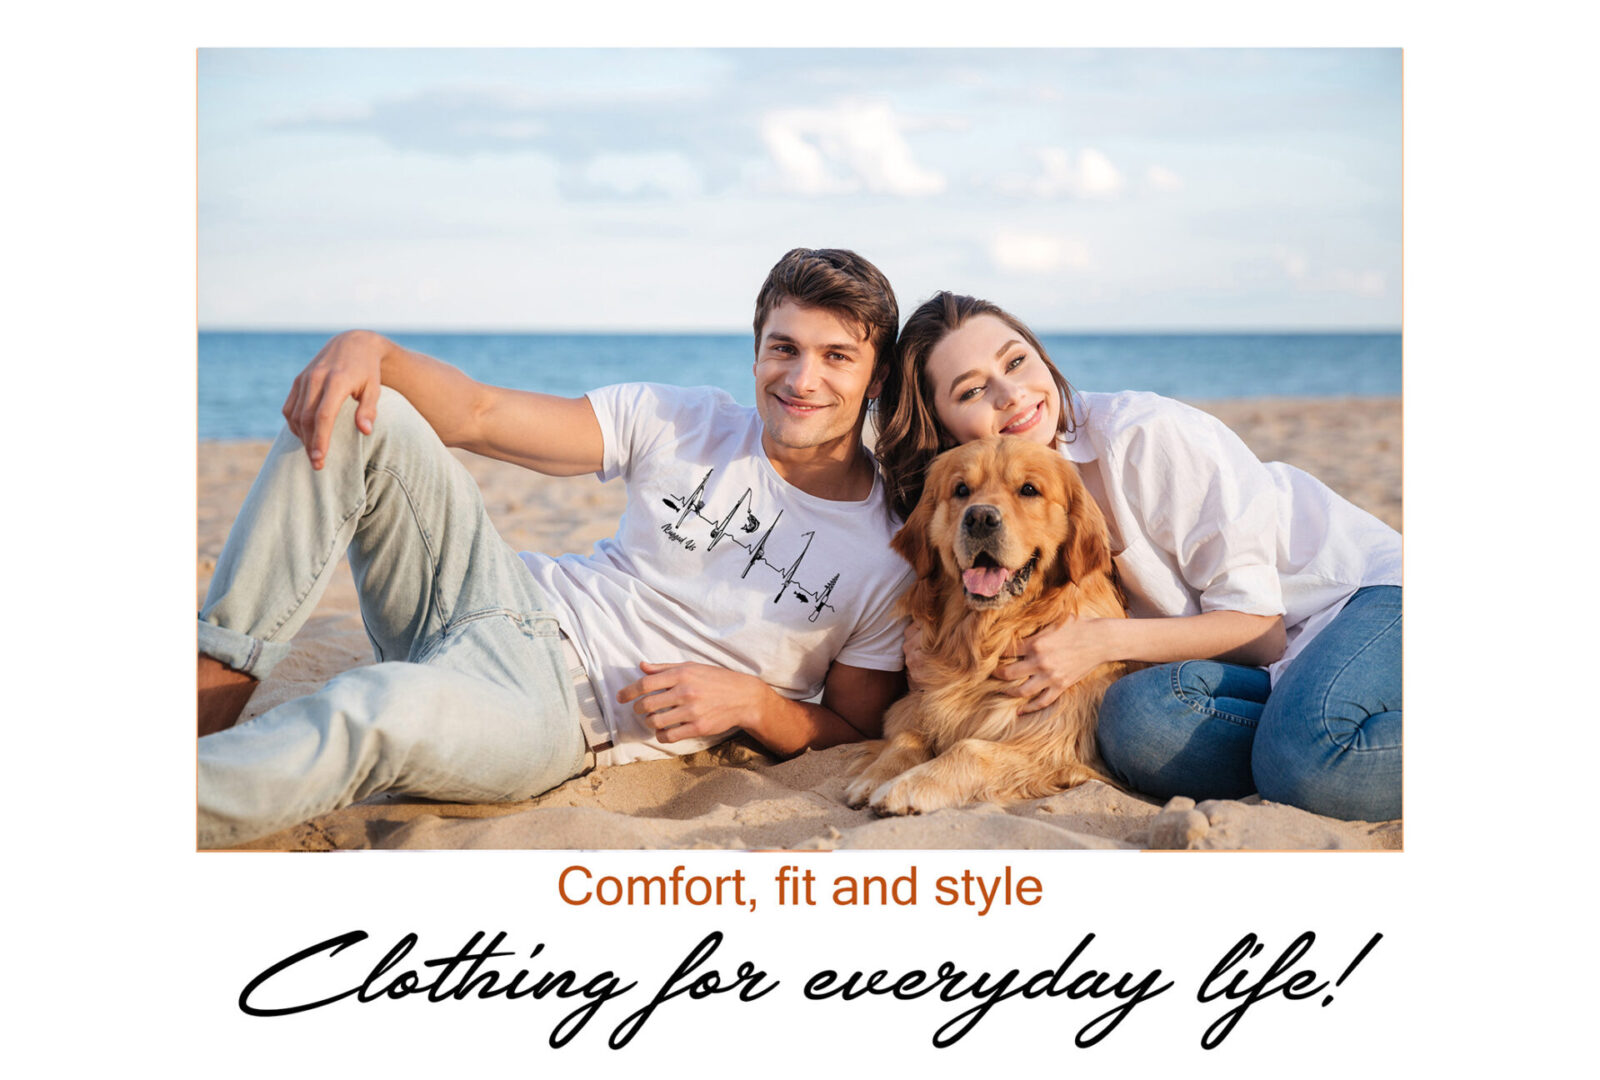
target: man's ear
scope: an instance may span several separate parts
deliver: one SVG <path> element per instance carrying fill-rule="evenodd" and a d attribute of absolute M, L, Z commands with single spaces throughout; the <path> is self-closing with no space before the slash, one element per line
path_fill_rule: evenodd
<path fill-rule="evenodd" d="M 865 400 L 872 401 L 879 397 L 889 376 L 888 365 L 883 365 L 870 382 L 865 395 Z"/>

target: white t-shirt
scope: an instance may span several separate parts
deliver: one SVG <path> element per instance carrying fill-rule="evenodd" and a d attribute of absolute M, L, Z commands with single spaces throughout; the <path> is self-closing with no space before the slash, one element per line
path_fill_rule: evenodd
<path fill-rule="evenodd" d="M 1362 586 L 1401 584 L 1401 535 L 1300 469 L 1279 462 L 1261 463 L 1237 435 L 1210 414 L 1149 392 L 1080 393 L 1077 436 L 1060 448 L 1077 467 L 1108 516 L 1114 557 L 1135 617 L 1191 615 L 1216 610 L 1284 616 L 1288 645 L 1284 657 L 1268 668 L 1273 680 Z"/>
<path fill-rule="evenodd" d="M 616 692 L 641 677 L 640 662 L 699 662 L 757 676 L 787 698 L 801 701 L 820 693 L 831 662 L 890 672 L 903 668 L 903 621 L 894 614 L 894 602 L 914 577 L 909 565 L 888 547 L 899 522 L 892 517 L 877 471 L 870 496 L 861 502 L 830 501 L 810 495 L 781 479 L 763 452 L 760 416 L 719 389 L 624 383 L 588 393 L 605 439 L 601 480 L 624 478 L 628 501 L 616 535 L 600 542 L 588 556 L 521 553 L 585 664 L 616 745 L 608 760 L 615 763 L 695 752 L 727 736 L 661 743 L 629 705 L 617 705 Z"/>

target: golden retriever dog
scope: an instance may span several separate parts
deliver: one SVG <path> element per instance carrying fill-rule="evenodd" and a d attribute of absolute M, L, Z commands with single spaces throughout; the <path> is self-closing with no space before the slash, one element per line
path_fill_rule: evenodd
<path fill-rule="evenodd" d="M 933 461 L 920 501 L 892 544 L 916 569 L 918 579 L 899 604 L 920 629 L 927 657 L 928 685 L 913 690 L 885 713 L 884 739 L 868 746 L 846 791 L 846 802 L 885 814 L 920 813 L 982 801 L 1005 802 L 1046 796 L 1095 778 L 1109 783 L 1094 742 L 1098 707 L 1108 686 L 1129 668 L 1121 662 L 1100 665 L 1043 710 L 1019 716 L 1023 701 L 994 672 L 1022 638 L 1069 618 L 1125 618 L 1122 594 L 1115 580 L 1105 519 L 1073 467 L 1057 450 L 1015 438 L 993 437 L 950 450 Z"/>

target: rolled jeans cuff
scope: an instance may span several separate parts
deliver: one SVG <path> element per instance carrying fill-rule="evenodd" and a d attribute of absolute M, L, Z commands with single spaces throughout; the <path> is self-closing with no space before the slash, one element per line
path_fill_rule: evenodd
<path fill-rule="evenodd" d="M 288 642 L 273 642 L 263 641 L 237 631 L 202 621 L 198 621 L 198 651 L 235 670 L 262 681 L 289 652 L 291 647 Z"/>

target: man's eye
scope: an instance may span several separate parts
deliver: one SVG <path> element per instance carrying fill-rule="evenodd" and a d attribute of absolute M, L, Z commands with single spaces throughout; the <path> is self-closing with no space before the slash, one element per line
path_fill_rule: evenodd
<path fill-rule="evenodd" d="M 1036 487 L 1030 483 L 1024 483 L 1019 490 L 1020 494 L 1025 497 L 1036 497 L 1041 494 Z"/>
<path fill-rule="evenodd" d="M 954 496 L 958 498 L 965 498 L 971 494 L 970 487 L 964 482 L 958 482 L 955 487 L 954 492 Z"/>

